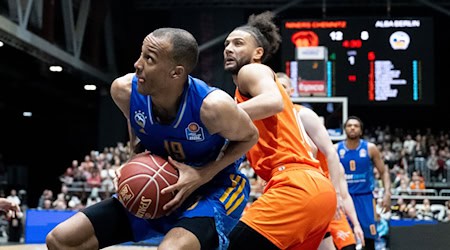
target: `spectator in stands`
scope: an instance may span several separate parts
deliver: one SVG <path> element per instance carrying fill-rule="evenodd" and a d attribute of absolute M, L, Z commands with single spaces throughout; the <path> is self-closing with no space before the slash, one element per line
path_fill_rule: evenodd
<path fill-rule="evenodd" d="M 412 139 L 412 135 L 411 134 L 407 134 L 403 143 L 403 145 L 406 161 L 407 159 L 408 167 L 408 174 L 410 175 L 414 169 L 414 149 L 416 145 L 416 141 Z"/>
<path fill-rule="evenodd" d="M 403 148 L 403 144 L 399 136 L 396 136 L 393 142 L 392 141 L 392 145 L 391 147 L 394 152 L 400 152 Z"/>
<path fill-rule="evenodd" d="M 53 192 L 51 190 L 47 189 L 45 189 L 41 195 L 38 202 L 38 206 L 36 207 L 40 208 L 45 209 L 45 201 L 48 200 L 50 201 L 50 207 L 51 209 L 51 204 L 53 201 Z"/>
<path fill-rule="evenodd" d="M 430 181 L 434 182 L 438 181 L 439 175 L 441 174 L 440 171 L 438 162 L 438 158 L 437 147 L 435 146 L 430 146 L 430 154 L 427 159 L 427 167 L 430 174 L 429 173 L 430 179 Z"/>
<path fill-rule="evenodd" d="M 11 202 L 20 206 L 21 205 L 21 201 L 19 197 L 18 198 L 16 189 L 11 189 L 10 191 L 10 195 L 7 196 L 6 199 Z"/>
<path fill-rule="evenodd" d="M 409 195 L 411 194 L 409 185 L 408 184 L 408 180 L 407 178 L 403 178 L 401 179 L 400 180 L 400 185 L 396 188 L 395 189 L 395 193 L 398 195 Z"/>
<path fill-rule="evenodd" d="M 446 182 L 447 174 L 447 170 L 445 166 L 445 161 L 446 163 L 447 158 L 445 150 L 445 145 L 438 150 L 438 158 L 437 162 L 439 169 L 439 174 L 438 181 Z"/>
<path fill-rule="evenodd" d="M 431 203 L 429 199 L 425 198 L 421 207 L 418 209 L 417 214 L 417 218 L 423 220 L 434 220 L 434 214 L 431 208 Z"/>
<path fill-rule="evenodd" d="M 407 212 L 406 218 L 414 219 L 418 219 L 417 215 L 417 211 L 415 207 L 412 207 L 408 209 Z"/>
<path fill-rule="evenodd" d="M 101 187 L 102 182 L 99 169 L 96 167 L 94 167 L 90 169 L 90 174 L 87 178 L 86 180 L 88 187 L 92 188 L 97 187 L 97 188 Z"/>
<path fill-rule="evenodd" d="M 105 167 L 105 168 L 101 170 L 100 174 L 101 180 L 101 190 L 102 188 L 105 192 L 105 197 L 109 197 L 114 191 L 114 185 L 113 180 L 115 176 L 115 168 L 114 170 L 110 162 L 106 162 Z"/>
<path fill-rule="evenodd" d="M 391 206 L 391 210 L 392 210 L 391 214 L 391 218 L 393 219 L 397 219 L 404 218 L 406 214 L 407 209 L 407 205 L 403 198 L 399 197 L 401 198 L 398 198 L 395 204 Z"/>
<path fill-rule="evenodd" d="M 446 200 L 448 201 L 445 201 L 445 216 L 443 220 L 443 221 L 448 222 L 450 221 L 450 200 Z"/>
<path fill-rule="evenodd" d="M 73 183 L 74 179 L 73 172 L 74 168 L 71 166 L 72 167 L 68 167 L 64 173 L 59 177 L 59 179 L 63 184 L 70 185 Z M 75 159 L 73 162 L 76 161 Z M 75 164 L 74 162 L 72 165 Z M 78 167 L 77 165 L 76 167 Z"/>
<path fill-rule="evenodd" d="M 67 203 L 65 199 L 65 194 L 63 193 L 59 193 L 57 196 L 56 200 L 52 202 L 52 207 L 57 210 L 66 210 L 67 208 Z"/>

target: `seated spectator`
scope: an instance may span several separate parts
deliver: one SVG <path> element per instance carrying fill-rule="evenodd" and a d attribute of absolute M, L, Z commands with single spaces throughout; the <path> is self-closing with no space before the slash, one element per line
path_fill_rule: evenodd
<path fill-rule="evenodd" d="M 63 193 L 59 193 L 57 196 L 56 200 L 52 202 L 52 207 L 57 210 L 66 210 L 67 208 L 67 203 L 65 199 L 65 194 Z"/>
<path fill-rule="evenodd" d="M 97 187 L 97 188 L 101 187 L 102 182 L 99 170 L 98 168 L 94 167 L 93 169 L 92 167 L 90 174 L 87 178 L 86 181 L 88 186 L 91 188 Z"/>
<path fill-rule="evenodd" d="M 395 189 L 395 193 L 398 195 L 409 195 L 411 194 L 410 189 L 411 191 L 409 184 L 408 186 L 407 180 L 408 179 L 404 178 L 400 180 L 400 186 Z"/>
<path fill-rule="evenodd" d="M 411 207 L 410 209 L 409 207 L 406 218 L 414 219 L 418 219 L 417 215 L 417 211 L 415 207 Z"/>
<path fill-rule="evenodd" d="M 431 208 L 431 203 L 429 199 L 425 199 L 424 198 L 423 203 L 419 210 L 418 208 L 417 214 L 417 218 L 423 220 L 434 220 L 434 214 Z"/>
<path fill-rule="evenodd" d="M 68 167 L 64 173 L 59 178 L 59 179 L 63 184 L 70 185 L 73 183 L 74 179 L 73 173 L 73 169 L 72 167 Z"/>

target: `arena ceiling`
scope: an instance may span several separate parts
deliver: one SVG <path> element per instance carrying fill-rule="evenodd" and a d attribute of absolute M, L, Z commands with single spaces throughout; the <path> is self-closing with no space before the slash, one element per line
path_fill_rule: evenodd
<path fill-rule="evenodd" d="M 381 7 L 390 5 L 395 6 L 407 6 L 429 4 L 440 6 L 450 6 L 450 1 L 446 0 L 366 0 L 187 0 L 134 0 L 132 2 L 133 7 L 137 10 L 161 9 L 165 9 L 177 7 L 196 8 L 200 7 L 217 8 L 260 8 L 275 9 L 285 5 L 292 4 L 292 7 L 301 8 L 311 8 L 324 7 L 328 8 L 341 7 Z"/>

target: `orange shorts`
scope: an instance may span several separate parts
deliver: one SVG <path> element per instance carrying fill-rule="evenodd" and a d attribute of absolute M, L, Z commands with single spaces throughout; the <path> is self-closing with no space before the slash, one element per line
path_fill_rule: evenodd
<path fill-rule="evenodd" d="M 240 220 L 255 230 L 268 239 L 280 249 L 298 250 L 303 249 L 308 250 L 313 249 L 317 249 L 327 230 L 330 222 L 335 214 L 337 202 L 336 199 L 336 192 L 329 179 L 324 176 L 318 169 L 311 167 L 302 167 L 302 165 L 297 165 L 280 169 L 281 171 L 276 172 L 266 185 L 264 192 L 246 211 Z"/>
<path fill-rule="evenodd" d="M 329 231 L 332 235 L 333 241 L 336 246 L 338 250 L 342 249 L 344 247 L 354 244 L 356 244 L 356 240 L 352 229 L 345 215 L 341 210 L 340 212 L 340 219 L 333 219 L 330 224 L 329 227 Z"/>

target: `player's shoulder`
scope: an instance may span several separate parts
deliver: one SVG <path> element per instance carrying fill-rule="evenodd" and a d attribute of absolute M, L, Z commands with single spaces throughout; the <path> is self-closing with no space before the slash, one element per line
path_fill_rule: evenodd
<path fill-rule="evenodd" d="M 236 104 L 233 98 L 226 92 L 220 89 L 216 89 L 212 91 L 204 98 L 202 105 L 202 109 L 206 109 L 205 108 L 209 109 L 220 110 L 225 106 L 232 105 L 232 106 L 236 105 Z"/>
<path fill-rule="evenodd" d="M 127 100 L 130 94 L 131 90 L 131 88 L 132 80 L 135 74 L 134 73 L 130 73 L 119 77 L 114 80 L 111 85 L 111 89 L 110 92 L 114 99 L 123 99 Z"/>
<path fill-rule="evenodd" d="M 242 76 L 251 75 L 259 75 L 259 76 L 267 74 L 272 75 L 274 78 L 275 80 L 275 73 L 269 66 L 259 63 L 250 63 L 245 65 L 239 70 L 238 75 L 238 77 L 241 78 Z"/>
<path fill-rule="evenodd" d="M 118 77 L 114 79 L 113 84 L 122 86 L 123 85 L 131 84 L 132 80 L 135 75 L 134 73 L 129 73 L 122 76 Z"/>

